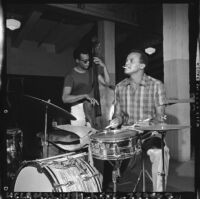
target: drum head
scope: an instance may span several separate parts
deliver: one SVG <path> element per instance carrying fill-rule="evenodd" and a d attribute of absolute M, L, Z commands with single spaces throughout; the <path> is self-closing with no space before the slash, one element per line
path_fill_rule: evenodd
<path fill-rule="evenodd" d="M 105 130 L 102 132 L 101 132 L 91 135 L 91 139 L 104 141 L 105 142 L 113 142 L 122 141 L 122 140 L 131 138 L 136 136 L 137 135 L 137 131 L 131 130 L 124 129 L 126 130 L 124 130 L 118 129 L 114 130 Z"/>
<path fill-rule="evenodd" d="M 32 166 L 26 166 L 28 167 L 24 167 L 19 173 L 17 177 L 16 181 L 14 185 L 14 192 L 52 192 L 53 190 L 53 188 L 51 182 L 44 173 L 39 173 L 36 167 Z"/>
<path fill-rule="evenodd" d="M 20 168 L 13 185 L 13 191 L 18 192 L 78 192 L 76 191 L 85 192 L 97 192 L 101 191 L 102 184 L 102 180 L 101 175 L 93 166 L 87 163 L 84 159 L 85 153 L 79 153 L 81 154 L 67 155 L 65 154 L 49 158 L 33 161 L 26 163 Z"/>

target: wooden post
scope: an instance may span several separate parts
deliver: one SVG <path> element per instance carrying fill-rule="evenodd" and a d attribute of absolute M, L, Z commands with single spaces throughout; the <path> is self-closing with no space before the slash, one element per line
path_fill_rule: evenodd
<path fill-rule="evenodd" d="M 164 82 L 166 87 L 167 93 L 167 98 L 175 97 L 179 99 L 190 98 L 189 75 L 189 33 L 188 8 L 188 4 L 163 4 L 163 35 L 164 39 L 163 43 L 164 57 Z M 170 153 L 171 157 L 180 161 L 186 161 L 190 160 L 191 151 L 190 144 L 190 129 L 183 129 L 183 130 L 168 132 L 166 137 L 167 143 L 170 149 Z M 166 113 L 168 116 L 168 123 L 180 124 L 185 125 L 190 125 L 190 103 L 183 103 L 179 104 L 176 104 L 166 107 Z"/>

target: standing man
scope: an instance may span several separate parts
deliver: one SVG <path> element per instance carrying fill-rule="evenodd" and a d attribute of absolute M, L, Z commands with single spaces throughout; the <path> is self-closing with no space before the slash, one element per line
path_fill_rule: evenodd
<path fill-rule="evenodd" d="M 148 57 L 141 51 L 137 50 L 133 50 L 128 54 L 124 68 L 126 69 L 124 71 L 129 77 L 125 79 L 116 85 L 115 94 L 115 111 L 112 119 L 110 123 L 112 128 L 116 128 L 121 125 L 132 125 L 142 121 L 150 120 L 152 124 L 156 124 L 162 122 L 165 116 L 165 107 L 166 99 L 164 86 L 162 82 L 149 76 L 145 74 L 144 70 L 147 65 L 148 61 Z M 153 191 L 162 191 L 162 176 L 160 175 L 162 171 L 162 162 L 161 143 L 161 139 L 159 134 L 154 132 L 154 135 L 147 139 L 148 141 L 144 142 L 143 147 L 149 156 L 152 164 Z M 165 173 L 167 179 L 169 160 L 169 150 L 165 144 Z"/>
<path fill-rule="evenodd" d="M 87 48 L 80 46 L 75 50 L 73 55 L 76 65 L 69 74 L 65 78 L 62 99 L 64 103 L 69 103 L 71 106 L 71 113 L 78 119 L 75 121 L 71 121 L 71 124 L 81 126 L 91 125 L 93 128 L 95 124 L 94 124 L 93 120 L 96 118 L 92 118 L 90 112 L 91 104 L 94 108 L 95 105 L 99 105 L 99 103 L 94 97 L 94 86 L 93 88 L 94 79 L 92 71 L 92 67 L 90 67 L 90 61 L 93 61 L 95 65 L 93 67 L 98 67 L 98 81 L 105 85 L 109 85 L 110 80 L 106 65 L 102 61 L 100 58 L 96 57 L 90 58 L 89 50 Z M 88 101 L 90 106 L 88 106 Z"/>

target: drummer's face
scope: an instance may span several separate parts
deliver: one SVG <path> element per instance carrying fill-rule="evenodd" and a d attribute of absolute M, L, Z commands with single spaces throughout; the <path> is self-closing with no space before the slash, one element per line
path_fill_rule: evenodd
<path fill-rule="evenodd" d="M 81 52 L 80 57 L 78 60 L 78 63 L 81 68 L 85 70 L 87 70 L 89 67 L 89 55 L 87 54 L 82 54 Z"/>
<path fill-rule="evenodd" d="M 142 69 L 143 69 L 143 65 L 145 65 L 141 63 L 140 56 L 141 56 L 140 53 L 133 52 L 131 53 L 130 53 L 127 57 L 125 65 L 125 71 L 123 71 L 127 74 L 132 74 L 137 72 Z"/>

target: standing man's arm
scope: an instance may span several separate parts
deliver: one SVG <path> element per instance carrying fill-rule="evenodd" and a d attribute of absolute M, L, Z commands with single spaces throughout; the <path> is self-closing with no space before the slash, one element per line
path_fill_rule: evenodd
<path fill-rule="evenodd" d="M 110 79 L 109 74 L 107 68 L 107 67 L 103 61 L 99 58 L 98 57 L 94 57 L 93 60 L 95 64 L 101 66 L 103 69 L 103 74 L 104 74 L 103 76 L 99 74 L 98 77 L 99 82 L 103 84 L 104 85 L 109 85 L 110 83 Z"/>
<path fill-rule="evenodd" d="M 88 100 L 91 104 L 95 104 L 95 102 L 98 106 L 98 102 L 95 99 L 90 97 L 88 94 L 72 95 L 72 93 L 73 81 L 74 81 L 71 75 L 67 75 L 65 78 L 63 91 L 62 95 L 62 99 L 63 103 L 73 103 L 83 100 Z"/>
<path fill-rule="evenodd" d="M 67 86 L 63 88 L 63 90 L 62 99 L 63 103 L 72 103 L 77 102 L 83 100 L 87 100 L 92 104 L 97 104 L 98 106 L 98 103 L 96 99 L 92 98 L 87 94 L 75 95 L 71 95 L 71 92 L 72 88 Z"/>

